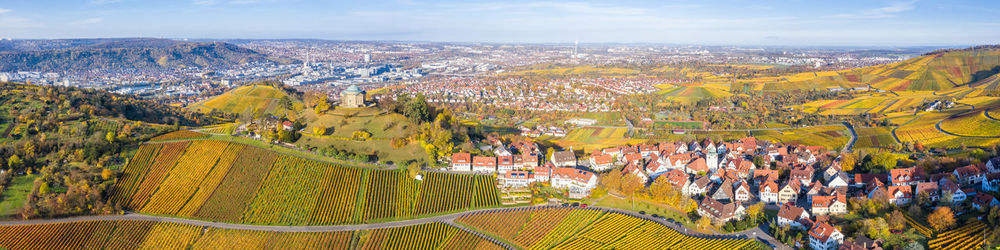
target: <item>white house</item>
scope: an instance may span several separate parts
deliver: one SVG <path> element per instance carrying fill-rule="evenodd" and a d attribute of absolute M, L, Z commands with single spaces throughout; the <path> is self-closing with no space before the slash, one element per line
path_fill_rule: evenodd
<path fill-rule="evenodd" d="M 771 204 L 778 202 L 778 197 L 779 187 L 777 183 L 773 181 L 766 181 L 759 186 L 758 191 L 760 199 L 763 202 Z"/>
<path fill-rule="evenodd" d="M 452 155 L 451 171 L 471 171 L 471 155 L 468 153 L 456 153 Z"/>
<path fill-rule="evenodd" d="M 556 168 L 552 170 L 551 181 L 552 187 L 557 188 L 577 189 L 588 190 L 592 189 L 597 186 L 598 178 L 594 173 L 573 168 Z"/>
<path fill-rule="evenodd" d="M 810 246 L 812 249 L 821 250 L 828 250 L 837 249 L 839 245 L 843 242 L 844 235 L 834 227 L 826 222 L 819 222 L 809 230 Z"/>
<path fill-rule="evenodd" d="M 533 182 L 535 181 L 534 176 L 530 172 L 526 171 L 508 171 L 498 177 L 499 180 L 504 187 L 519 188 L 527 187 Z"/>
<path fill-rule="evenodd" d="M 781 207 L 777 215 L 777 222 L 779 225 L 792 227 L 797 228 L 802 228 L 805 226 L 800 222 L 803 220 L 808 220 L 810 216 L 808 212 L 806 212 L 804 208 L 799 207 L 788 204 L 781 205 Z"/>

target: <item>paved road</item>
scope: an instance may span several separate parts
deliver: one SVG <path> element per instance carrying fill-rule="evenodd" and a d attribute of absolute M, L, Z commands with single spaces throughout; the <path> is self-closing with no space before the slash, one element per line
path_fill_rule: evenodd
<path fill-rule="evenodd" d="M 621 213 L 655 222 L 687 235 L 691 236 L 714 239 L 756 239 L 769 244 L 773 246 L 777 246 L 776 249 L 792 249 L 766 233 L 766 225 L 761 225 L 760 227 L 735 233 L 723 234 L 704 234 L 696 232 L 685 227 L 679 223 L 671 223 L 661 218 L 654 218 L 649 215 L 642 215 L 636 212 L 632 211 L 611 208 L 601 207 L 587 207 L 604 211 Z"/>
<path fill-rule="evenodd" d="M 1000 121 L 1000 119 L 998 119 L 994 117 L 990 114 L 991 110 L 985 110 L 984 113 L 984 115 L 988 118 L 992 120 L 999 121 Z M 995 109 L 996 112 L 1000 112 L 1000 109 Z"/>
<path fill-rule="evenodd" d="M 508 249 L 513 249 L 498 240 L 454 224 L 454 220 L 464 215 L 483 212 L 512 209 L 517 208 L 494 208 L 469 211 L 437 216 L 417 219 L 368 224 L 325 226 L 279 226 L 257 225 L 237 224 L 168 217 L 163 217 L 139 214 L 85 216 L 50 219 L 9 221 L 0 221 L 0 226 L 74 222 L 102 220 L 132 220 L 166 222 L 179 223 L 198 226 L 228 229 L 285 232 L 315 232 L 368 230 L 415 225 L 436 222 L 441 222 L 456 226 L 460 229 L 465 230 L 497 243 Z M 786 246 L 769 235 L 760 228 L 734 233 L 717 235 L 696 233 L 677 223 L 670 223 L 663 219 L 654 218 L 649 215 L 642 215 L 632 211 L 602 207 L 587 207 L 591 209 L 624 214 L 652 221 L 671 228 L 686 235 L 714 239 L 757 239 L 769 243 L 783 250 Z"/>
<path fill-rule="evenodd" d="M 848 128 L 848 129 L 851 133 L 852 136 L 848 143 L 846 144 L 844 149 L 842 150 L 846 152 L 851 152 L 853 147 L 857 140 L 858 136 L 852 124 L 851 124 L 847 122 L 843 122 L 843 125 Z"/>

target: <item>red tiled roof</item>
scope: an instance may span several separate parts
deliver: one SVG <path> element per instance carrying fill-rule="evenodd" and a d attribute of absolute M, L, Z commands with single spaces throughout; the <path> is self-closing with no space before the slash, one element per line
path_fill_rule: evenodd
<path fill-rule="evenodd" d="M 822 242 L 826 242 L 831 237 L 834 232 L 838 232 L 836 228 L 826 222 L 819 222 L 809 231 L 809 235 L 814 238 L 818 239 Z"/>
<path fill-rule="evenodd" d="M 467 153 L 456 153 L 452 155 L 452 162 L 458 164 L 467 164 L 471 163 L 471 154 Z"/>
<path fill-rule="evenodd" d="M 473 165 L 475 166 L 490 167 L 494 167 L 497 165 L 497 161 L 496 157 L 485 157 L 475 156 L 477 157 L 473 157 Z"/>

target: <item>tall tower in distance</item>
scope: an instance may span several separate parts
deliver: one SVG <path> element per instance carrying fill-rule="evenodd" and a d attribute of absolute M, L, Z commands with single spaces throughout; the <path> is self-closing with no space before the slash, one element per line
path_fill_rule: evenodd
<path fill-rule="evenodd" d="M 575 40 L 574 45 L 573 58 L 578 58 L 578 48 L 579 44 L 578 40 Z"/>

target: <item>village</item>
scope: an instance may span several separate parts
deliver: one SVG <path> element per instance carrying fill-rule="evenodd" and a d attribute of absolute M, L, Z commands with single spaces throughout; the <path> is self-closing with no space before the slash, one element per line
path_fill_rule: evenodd
<path fill-rule="evenodd" d="M 919 166 L 891 169 L 886 173 L 849 173 L 842 168 L 840 157 L 819 146 L 784 145 L 748 137 L 730 142 L 715 142 L 708 140 L 697 142 L 663 142 L 654 144 L 626 145 L 598 150 L 579 157 L 572 148 L 543 154 L 536 142 L 518 141 L 507 145 L 496 139 L 483 141 L 491 145 L 490 156 L 456 153 L 451 156 L 450 171 L 495 174 L 499 185 L 504 190 L 516 190 L 535 185 L 542 185 L 565 191 L 568 200 L 578 200 L 586 197 L 601 184 L 600 173 L 616 169 L 645 185 L 664 180 L 684 195 L 697 201 L 697 216 L 710 218 L 713 224 L 719 225 L 744 219 L 747 207 L 761 203 L 771 210 L 776 210 L 775 226 L 806 232 L 809 246 L 814 249 L 880 249 L 879 242 L 862 236 L 857 239 L 847 239 L 830 218 L 848 214 L 852 203 L 872 201 L 894 206 L 947 206 L 962 214 L 964 207 L 980 210 L 1000 205 L 1000 201 L 985 192 L 996 192 L 1000 186 L 1000 157 L 981 163 L 958 168 L 951 172 L 927 173 Z"/>

